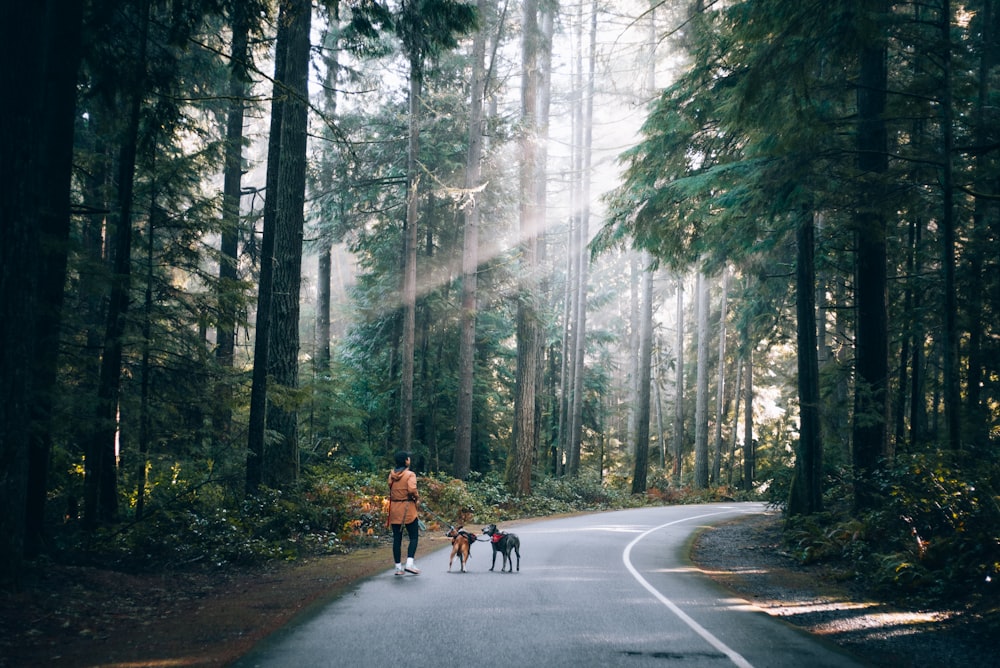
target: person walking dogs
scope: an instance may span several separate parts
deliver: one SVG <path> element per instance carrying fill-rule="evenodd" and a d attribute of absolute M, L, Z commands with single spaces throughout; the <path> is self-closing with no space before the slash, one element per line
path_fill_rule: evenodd
<path fill-rule="evenodd" d="M 393 555 L 395 563 L 395 574 L 400 577 L 405 572 L 416 574 L 420 573 L 414 562 L 415 553 L 418 545 L 419 525 L 417 505 L 419 500 L 416 474 L 409 469 L 410 463 L 410 454 L 402 451 L 395 454 L 395 468 L 388 477 L 390 492 L 389 522 L 393 532 Z M 402 534 L 404 524 L 408 534 L 407 560 L 404 567 L 401 560 Z"/>

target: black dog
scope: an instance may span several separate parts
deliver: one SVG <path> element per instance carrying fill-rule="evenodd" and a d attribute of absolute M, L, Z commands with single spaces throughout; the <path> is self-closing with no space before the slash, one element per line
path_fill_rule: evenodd
<path fill-rule="evenodd" d="M 517 571 L 519 571 L 520 553 L 519 551 L 520 543 L 518 536 L 514 534 L 499 531 L 494 523 L 483 528 L 482 532 L 490 537 L 493 550 L 493 556 L 490 571 L 494 570 L 496 557 L 498 552 L 502 554 L 502 573 L 510 564 L 510 572 L 514 571 L 514 563 L 511 556 L 512 552 L 516 554 L 517 558 Z"/>

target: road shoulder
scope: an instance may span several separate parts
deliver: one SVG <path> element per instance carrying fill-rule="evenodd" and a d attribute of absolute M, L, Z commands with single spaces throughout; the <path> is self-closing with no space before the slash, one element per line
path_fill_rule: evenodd
<path fill-rule="evenodd" d="M 844 574 L 825 564 L 802 565 L 782 550 L 780 513 L 770 512 L 729 521 L 701 532 L 692 545 L 692 561 L 709 577 L 766 612 L 827 639 L 874 665 L 891 665 L 897 668 L 935 666 L 1000 666 L 989 643 L 989 629 L 955 610 L 941 609 L 908 609 L 869 597 Z"/>

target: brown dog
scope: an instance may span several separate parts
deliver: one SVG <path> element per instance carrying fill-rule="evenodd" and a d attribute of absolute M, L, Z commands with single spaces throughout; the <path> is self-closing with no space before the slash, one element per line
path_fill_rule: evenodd
<path fill-rule="evenodd" d="M 448 570 L 450 571 L 456 554 L 459 559 L 461 572 L 466 572 L 466 565 L 470 557 L 470 553 L 471 543 L 477 540 L 475 535 L 463 530 L 462 526 L 456 527 L 452 527 L 446 535 L 452 539 L 452 548 L 450 557 Z"/>

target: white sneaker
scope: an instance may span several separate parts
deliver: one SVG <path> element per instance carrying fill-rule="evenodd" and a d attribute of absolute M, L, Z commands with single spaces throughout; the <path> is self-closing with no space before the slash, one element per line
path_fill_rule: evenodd
<path fill-rule="evenodd" d="M 404 575 L 404 570 L 402 566 L 398 565 L 395 568 L 395 574 L 396 576 L 400 576 Z"/>
<path fill-rule="evenodd" d="M 412 574 L 420 574 L 420 570 L 418 569 L 412 561 L 409 561 L 405 567 L 405 571 Z"/>

